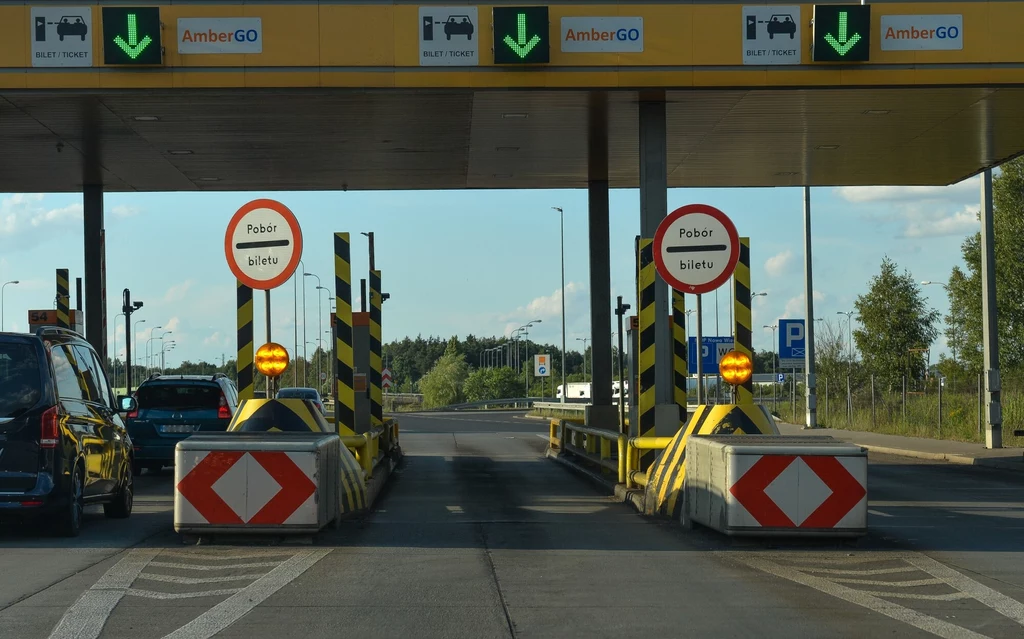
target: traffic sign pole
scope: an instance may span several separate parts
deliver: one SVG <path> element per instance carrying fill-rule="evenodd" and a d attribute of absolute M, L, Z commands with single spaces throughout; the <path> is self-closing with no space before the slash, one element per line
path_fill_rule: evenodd
<path fill-rule="evenodd" d="M 702 304 L 702 294 L 696 294 L 696 313 L 697 317 L 696 324 L 696 336 L 697 352 L 696 365 L 697 387 L 697 405 L 704 405 L 706 402 L 704 382 L 703 359 L 703 344 L 702 325 L 703 321 Z"/>
<path fill-rule="evenodd" d="M 805 261 L 805 302 L 806 306 L 805 325 L 805 382 L 806 404 L 806 428 L 811 429 L 817 428 L 816 411 L 816 387 L 814 361 L 814 322 L 813 299 L 813 283 L 811 241 L 811 211 L 810 186 L 804 186 L 804 239 Z"/>

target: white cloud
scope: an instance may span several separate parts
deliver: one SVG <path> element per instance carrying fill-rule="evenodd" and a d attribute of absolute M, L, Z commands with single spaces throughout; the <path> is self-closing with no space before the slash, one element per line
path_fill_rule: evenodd
<path fill-rule="evenodd" d="M 39 245 L 69 232 L 80 232 L 83 208 L 81 203 L 74 203 L 61 207 L 46 207 L 43 194 L 14 194 L 0 199 L 0 250 L 10 253 L 27 251 Z"/>
<path fill-rule="evenodd" d="M 962 236 L 977 231 L 980 225 L 977 216 L 981 206 L 973 205 L 951 214 L 934 213 L 928 214 L 917 212 L 907 214 L 909 218 L 903 232 L 903 237 L 910 238 L 925 238 L 949 236 Z"/>
<path fill-rule="evenodd" d="M 170 303 L 179 302 L 185 299 L 187 293 L 192 286 L 193 282 L 192 280 L 185 280 L 187 281 L 171 286 L 165 294 L 163 301 L 166 303 Z"/>
<path fill-rule="evenodd" d="M 792 250 L 788 249 L 780 253 L 769 258 L 765 263 L 764 268 L 768 275 L 772 277 L 777 277 L 782 275 L 787 272 L 789 267 L 792 263 L 794 256 Z"/>
<path fill-rule="evenodd" d="M 780 319 L 801 318 L 805 318 L 805 295 L 801 294 L 788 300 L 785 306 L 783 313 Z M 815 290 L 813 295 L 815 303 L 819 303 L 825 301 L 825 294 L 819 291 Z"/>
<path fill-rule="evenodd" d="M 836 195 L 845 200 L 852 203 L 886 202 L 890 203 L 930 201 L 935 202 L 951 202 L 964 204 L 977 201 L 979 197 L 979 178 L 975 177 L 950 186 L 895 186 L 837 187 L 833 191 Z"/>
<path fill-rule="evenodd" d="M 518 308 L 512 313 L 505 314 L 502 318 L 506 320 L 514 318 L 519 319 L 529 317 L 524 321 L 530 321 L 535 318 L 545 319 L 557 317 L 561 317 L 562 309 L 562 292 L 560 287 L 550 295 L 535 298 L 526 305 Z M 577 300 L 587 289 L 585 285 L 577 282 L 569 282 L 565 284 L 566 307 Z M 512 326 L 512 331 L 519 326 Z"/>
<path fill-rule="evenodd" d="M 127 217 L 131 217 L 140 213 L 142 209 L 138 207 L 126 205 L 117 205 L 111 208 L 111 212 L 114 216 L 123 218 Z"/>

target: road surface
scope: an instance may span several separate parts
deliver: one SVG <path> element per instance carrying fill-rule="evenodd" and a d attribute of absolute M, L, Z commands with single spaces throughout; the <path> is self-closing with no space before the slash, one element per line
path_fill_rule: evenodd
<path fill-rule="evenodd" d="M 734 542 L 699 528 L 691 532 L 645 519 L 596 490 L 593 485 L 543 457 L 547 424 L 509 413 L 400 415 L 405 462 L 368 516 L 317 536 L 312 543 L 184 546 L 172 530 L 171 472 L 139 478 L 136 512 L 129 521 L 106 521 L 98 508 L 91 512 L 82 537 L 71 542 L 16 528 L 0 532 L 0 626 L 5 637 L 148 638 L 397 637 L 748 637 L 1020 637 L 1024 631 L 1024 477 L 998 471 L 872 456 L 869 473 L 871 535 L 856 544 Z"/>

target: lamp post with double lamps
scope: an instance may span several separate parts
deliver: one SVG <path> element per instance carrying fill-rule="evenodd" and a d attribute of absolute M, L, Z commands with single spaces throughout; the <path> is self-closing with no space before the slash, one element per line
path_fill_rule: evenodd
<path fill-rule="evenodd" d="M 3 299 L 4 291 L 7 285 L 18 285 L 21 281 L 13 280 L 4 283 L 0 288 L 0 333 L 4 330 L 3 325 L 4 327 L 3 313 L 4 303 Z"/>

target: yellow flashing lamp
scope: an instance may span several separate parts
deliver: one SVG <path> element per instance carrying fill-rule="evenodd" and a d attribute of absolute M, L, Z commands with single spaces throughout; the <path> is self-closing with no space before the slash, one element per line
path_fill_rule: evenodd
<path fill-rule="evenodd" d="M 720 374 L 726 383 L 735 386 L 743 384 L 749 381 L 752 376 L 753 364 L 751 358 L 744 353 L 734 350 L 725 354 L 719 362 L 719 370 Z"/>
<path fill-rule="evenodd" d="M 288 369 L 290 357 L 284 346 L 272 342 L 268 342 L 260 347 L 255 354 L 255 367 L 262 374 L 270 378 L 275 378 L 281 375 Z"/>

